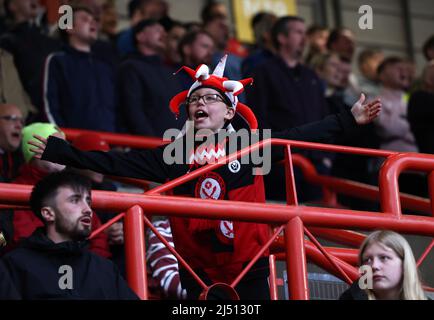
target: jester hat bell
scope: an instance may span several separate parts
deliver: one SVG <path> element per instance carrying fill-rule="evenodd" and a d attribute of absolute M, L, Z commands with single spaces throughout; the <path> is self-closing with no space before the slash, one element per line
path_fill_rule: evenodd
<path fill-rule="evenodd" d="M 186 90 L 178 94 L 172 98 L 169 105 L 172 112 L 178 117 L 180 107 L 191 95 L 196 90 L 203 87 L 211 88 L 215 89 L 226 96 L 224 101 L 230 101 L 231 107 L 248 123 L 251 130 L 256 130 L 258 126 L 256 118 L 254 114 L 250 108 L 238 101 L 238 95 L 244 91 L 245 86 L 252 84 L 254 79 L 250 78 L 244 79 L 238 81 L 230 80 L 223 76 L 227 58 L 226 54 L 220 61 L 211 75 L 210 72 L 209 67 L 204 64 L 200 65 L 196 70 L 183 66 L 179 71 L 184 70 L 195 81 L 189 90 Z"/>

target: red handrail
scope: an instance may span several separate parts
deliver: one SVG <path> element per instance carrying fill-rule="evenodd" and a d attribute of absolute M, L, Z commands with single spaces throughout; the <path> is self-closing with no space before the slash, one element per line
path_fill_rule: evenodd
<path fill-rule="evenodd" d="M 94 131 L 78 129 L 66 128 L 60 129 L 66 134 L 66 138 L 71 141 L 77 137 L 82 134 L 96 134 L 98 135 L 109 144 L 112 146 L 120 146 L 134 148 L 138 148 L 145 149 L 158 147 L 171 142 L 169 141 L 164 142 L 161 138 L 153 137 L 146 137 L 124 134 Z"/>
<path fill-rule="evenodd" d="M 294 165 L 300 167 L 307 181 L 313 184 L 322 186 L 342 194 L 353 196 L 359 198 L 376 201 L 380 201 L 379 189 L 377 187 L 353 181 L 326 176 L 319 175 L 311 162 L 304 157 L 298 154 L 292 154 L 292 161 Z M 110 133 L 68 128 L 62 128 L 66 135 L 68 140 L 72 140 L 83 133 L 90 133 L 97 134 L 111 145 L 145 149 L 158 147 L 168 143 L 160 138 L 152 137 L 144 137 L 132 135 Z M 399 153 L 392 151 L 369 149 L 341 146 L 336 146 L 310 143 L 307 146 L 305 142 L 291 141 L 291 146 L 309 149 L 320 149 L 326 151 L 331 151 L 378 157 L 387 157 Z M 426 199 L 401 193 L 401 198 L 404 207 L 413 210 L 427 212 L 431 211 L 430 203 Z M 126 180 L 127 182 L 139 186 L 146 186 L 146 182 L 143 183 L 136 179 Z M 285 142 L 286 140 L 280 140 Z"/>
<path fill-rule="evenodd" d="M 345 179 L 322 175 L 318 174 L 314 165 L 306 158 L 298 154 L 293 154 L 293 163 L 302 170 L 303 175 L 307 182 L 316 185 L 321 186 L 341 194 L 363 199 L 374 201 L 380 201 L 380 192 L 378 187 Z M 408 209 L 427 213 L 432 212 L 430 201 L 427 199 L 403 193 L 400 193 L 400 198 L 403 206 Z"/>

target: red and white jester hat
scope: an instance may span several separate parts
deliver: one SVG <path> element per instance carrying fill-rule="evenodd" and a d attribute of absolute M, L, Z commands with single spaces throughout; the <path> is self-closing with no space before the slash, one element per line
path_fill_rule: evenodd
<path fill-rule="evenodd" d="M 227 54 L 221 59 L 211 76 L 209 73 L 209 67 L 204 64 L 200 65 L 196 70 L 184 66 L 179 70 L 183 70 L 189 74 L 193 80 L 196 80 L 189 90 L 186 90 L 178 94 L 172 98 L 169 105 L 172 112 L 178 117 L 180 105 L 186 101 L 194 91 L 202 87 L 206 87 L 215 89 L 223 94 L 225 94 L 231 103 L 231 107 L 248 123 L 251 130 L 256 130 L 258 126 L 256 117 L 250 108 L 238 101 L 237 96 L 243 92 L 245 86 L 253 83 L 253 79 L 249 78 L 237 81 L 229 79 L 223 76 L 227 58 Z"/>

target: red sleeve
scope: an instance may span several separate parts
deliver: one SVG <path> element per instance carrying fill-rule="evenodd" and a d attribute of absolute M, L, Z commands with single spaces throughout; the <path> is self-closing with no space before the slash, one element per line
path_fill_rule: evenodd
<path fill-rule="evenodd" d="M 8 242 L 6 247 L 2 254 L 4 254 L 16 248 L 21 241 L 28 237 L 38 228 L 43 226 L 42 222 L 32 211 L 28 210 L 14 210 L 12 217 L 12 235 Z"/>

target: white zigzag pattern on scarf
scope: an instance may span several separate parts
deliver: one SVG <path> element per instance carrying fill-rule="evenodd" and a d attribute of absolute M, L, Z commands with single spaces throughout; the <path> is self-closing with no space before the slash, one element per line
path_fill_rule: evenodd
<path fill-rule="evenodd" d="M 213 149 L 208 152 L 207 150 L 203 150 L 200 154 L 197 152 L 196 151 L 194 155 L 191 155 L 190 159 L 190 163 L 196 162 L 196 163 L 205 161 L 204 160 L 204 159 L 209 160 L 207 161 L 214 159 L 218 159 L 227 155 L 224 148 L 219 148 L 217 152 Z"/>

